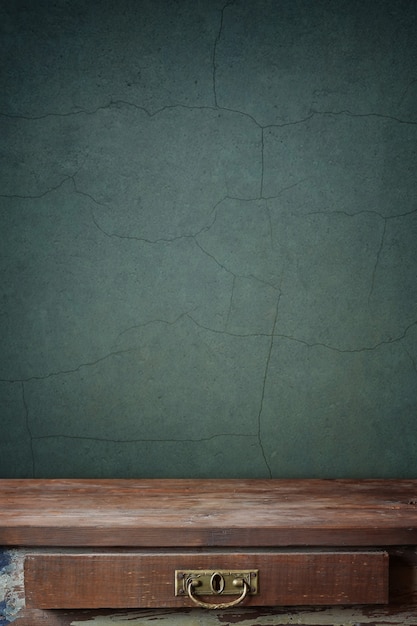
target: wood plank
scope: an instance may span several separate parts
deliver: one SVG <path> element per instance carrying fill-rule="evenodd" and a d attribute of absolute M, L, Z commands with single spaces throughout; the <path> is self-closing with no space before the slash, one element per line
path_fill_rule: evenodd
<path fill-rule="evenodd" d="M 55 609 L 85 608 L 192 607 L 194 602 L 186 596 L 175 596 L 175 570 L 222 570 L 259 569 L 259 594 L 245 598 L 245 606 L 295 605 L 379 604 L 388 602 L 388 554 L 382 551 L 362 552 L 307 551 L 275 552 L 271 551 L 230 553 L 218 552 L 177 553 L 160 551 L 156 553 L 82 553 L 74 554 L 46 553 L 27 555 L 25 563 L 25 581 L 26 605 L 30 608 Z M 231 602 L 233 596 L 203 598 L 209 602 Z"/>
<path fill-rule="evenodd" d="M 88 479 L 64 480 L 7 479 L 0 481 L 0 545 L 31 546 L 122 546 L 136 547 L 227 546 L 245 547 L 278 546 L 344 546 L 417 545 L 417 480 L 260 480 L 256 479 L 238 480 L 151 479 L 147 480 Z"/>

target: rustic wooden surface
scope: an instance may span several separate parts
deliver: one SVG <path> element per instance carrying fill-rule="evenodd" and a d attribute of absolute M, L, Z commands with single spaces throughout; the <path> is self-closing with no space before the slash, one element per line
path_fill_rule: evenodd
<path fill-rule="evenodd" d="M 208 626 L 240 625 L 245 626 L 287 626 L 291 624 L 318 626 L 417 626 L 417 480 L 324 481 L 318 480 L 207 481 L 55 480 L 1 480 L 0 485 L 0 546 L 16 546 L 7 550 L 13 557 L 5 559 L 0 582 L 5 588 L 5 595 L 0 600 L 0 625 L 20 626 Z M 197 609 L 85 610 L 44 610 L 25 607 L 22 582 L 23 562 L 27 547 L 38 551 L 69 547 L 94 549 L 162 547 L 166 546 L 196 549 L 297 546 L 359 547 L 364 546 L 386 549 L 390 552 L 390 602 L 387 606 L 238 608 L 225 611 L 206 611 Z"/>
<path fill-rule="evenodd" d="M 192 607 L 194 603 L 186 596 L 175 596 L 175 569 L 191 570 L 206 569 L 216 571 L 222 569 L 238 570 L 259 569 L 259 593 L 255 596 L 247 596 L 243 606 L 369 604 L 382 604 L 388 602 L 388 554 L 381 551 L 375 552 L 277 552 L 271 551 L 244 553 L 173 553 L 169 552 L 147 553 L 117 553 L 58 554 L 30 554 L 26 557 L 25 568 L 26 603 L 28 607 L 49 609 L 60 608 L 135 608 Z M 214 596 L 203 599 L 208 602 L 230 602 L 234 598 Z M 236 590 L 237 597 L 241 591 Z"/>
<path fill-rule="evenodd" d="M 246 547 L 265 546 L 417 545 L 417 480 L 206 480 L 53 480 L 11 479 L 0 481 L 0 545 L 33 546 L 91 546 L 167 547 L 224 546 Z"/>

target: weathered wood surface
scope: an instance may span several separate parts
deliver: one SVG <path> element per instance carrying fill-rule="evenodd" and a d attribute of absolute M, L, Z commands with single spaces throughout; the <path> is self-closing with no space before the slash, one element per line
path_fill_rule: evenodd
<path fill-rule="evenodd" d="M 247 595 L 244 606 L 370 604 L 383 604 L 388 602 L 388 554 L 382 551 L 366 552 L 338 552 L 334 551 L 286 552 L 265 551 L 245 553 L 206 552 L 190 553 L 181 552 L 111 553 L 68 553 L 30 554 L 26 557 L 25 570 L 26 603 L 28 607 L 52 609 L 57 608 L 135 608 L 192 607 L 193 603 L 186 594 L 182 596 L 175 596 L 175 570 L 243 570 L 247 569 L 258 570 L 259 593 L 253 596 Z M 208 602 L 219 602 L 219 596 L 204 598 Z M 221 601 L 229 602 L 234 599 L 228 596 Z M 241 591 L 236 590 L 237 597 Z"/>
<path fill-rule="evenodd" d="M 27 610 L 14 622 L 12 626 L 233 626 L 293 626 L 297 624 L 303 626 L 417 626 L 417 604 L 404 607 L 378 608 L 353 607 L 345 608 L 299 608 L 283 609 L 279 607 L 274 608 L 232 609 L 221 611 L 205 611 L 201 609 L 166 610 L 114 611 L 101 612 L 95 611 L 49 611 Z"/>
<path fill-rule="evenodd" d="M 417 480 L 324 481 L 320 480 L 198 480 L 0 480 L 0 546 L 14 546 L 19 549 L 0 550 L 8 555 L 0 562 L 0 625 L 27 626 L 194 626 L 217 626 L 231 624 L 246 626 L 285 626 L 292 624 L 319 626 L 417 626 Z M 44 610 L 26 607 L 23 594 L 23 562 L 26 548 L 46 551 L 58 548 L 118 549 L 183 548 L 191 549 L 285 547 L 370 547 L 387 549 L 390 554 L 390 602 L 387 606 L 259 608 L 238 608 L 226 611 L 206 611 L 197 609 L 85 610 Z"/>
<path fill-rule="evenodd" d="M 330 546 L 417 545 L 417 480 L 215 480 L 81 480 L 53 480 L 11 479 L 0 481 L 0 545 L 33 546 L 91 546 L 167 547 L 224 546 L 246 547 L 275 546 Z"/>

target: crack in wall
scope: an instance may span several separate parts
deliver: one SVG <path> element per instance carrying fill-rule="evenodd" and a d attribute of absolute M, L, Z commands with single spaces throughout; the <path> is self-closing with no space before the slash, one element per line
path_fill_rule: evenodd
<path fill-rule="evenodd" d="M 61 188 L 65 183 L 73 178 L 73 176 L 66 176 L 56 185 L 38 194 L 29 195 L 13 194 L 0 194 L 0 198 L 11 199 L 35 200 L 40 199 L 57 190 Z"/>
<path fill-rule="evenodd" d="M 148 244 L 169 243 L 183 239 L 195 239 L 202 234 L 210 231 L 216 223 L 220 205 L 229 200 L 233 200 L 241 202 L 248 202 L 265 201 L 267 212 L 271 224 L 271 218 L 269 208 L 266 201 L 278 196 L 274 196 L 269 198 L 257 197 L 249 197 L 247 198 L 236 196 L 227 195 L 216 202 L 211 211 L 212 217 L 210 223 L 206 224 L 194 233 L 185 233 L 172 237 L 160 237 L 156 239 L 152 239 L 130 235 L 124 235 L 117 233 L 111 233 L 105 230 L 98 222 L 92 211 L 92 220 L 96 227 L 108 238 L 116 238 L 130 240 L 134 240 Z M 111 206 L 100 202 L 94 198 L 91 194 L 85 193 L 76 188 L 76 193 L 86 196 L 92 200 L 96 204 L 110 208 Z M 210 256 L 209 253 L 199 245 L 203 253 Z M 219 262 L 212 256 L 211 258 L 219 265 Z M 233 272 L 222 266 L 222 267 L 231 273 Z M 272 232 L 272 224 L 271 226 L 271 234 Z"/>
<path fill-rule="evenodd" d="M 221 111 L 242 116 L 250 120 L 263 130 L 303 124 L 309 121 L 315 117 L 334 117 L 345 116 L 355 118 L 374 118 L 392 121 L 401 124 L 416 126 L 417 121 L 403 119 L 398 117 L 385 114 L 372 112 L 360 113 L 355 113 L 349 110 L 331 111 L 318 111 L 312 110 L 307 116 L 294 120 L 290 120 L 286 122 L 261 124 L 253 115 L 241 110 L 223 106 L 173 104 L 175 105 L 165 105 L 153 111 L 149 111 L 146 107 L 139 105 L 135 102 L 120 99 L 109 101 L 107 104 L 101 105 L 92 110 L 82 109 L 77 111 L 59 112 L 51 112 L 36 116 L 31 116 L 16 114 L 11 114 L 0 112 L 0 117 L 4 117 L 8 119 L 13 119 L 31 121 L 36 121 L 46 119 L 50 117 L 68 117 L 82 115 L 94 115 L 101 111 L 114 108 L 119 109 L 126 107 L 130 107 L 142 112 L 150 118 L 157 116 L 167 111 L 180 109 L 189 110 L 212 111 L 217 112 Z"/>
<path fill-rule="evenodd" d="M 268 201 L 278 198 L 283 193 L 293 189 L 307 180 L 303 179 L 291 185 L 282 188 L 277 195 L 269 196 L 261 196 L 248 198 L 227 195 L 220 199 L 211 210 L 214 215 L 210 223 L 203 226 L 197 231 L 193 233 L 186 233 L 173 237 L 160 237 L 156 239 L 107 232 L 98 222 L 92 210 L 92 220 L 97 229 L 109 238 L 117 238 L 123 240 L 132 240 L 149 244 L 170 243 L 183 239 L 194 239 L 196 244 L 203 253 L 208 256 L 221 268 L 235 277 L 252 278 L 261 282 L 267 282 L 253 275 L 234 274 L 231 270 L 221 263 L 200 244 L 196 239 L 201 234 L 210 230 L 216 222 L 218 209 L 222 203 L 228 200 L 235 200 L 241 202 L 265 201 L 270 225 L 271 241 L 271 247 L 273 243 L 273 230 Z M 387 221 L 411 216 L 417 213 L 417 208 L 410 211 L 393 215 L 384 215 L 374 209 L 363 210 L 350 213 L 342 210 L 320 211 L 314 211 L 303 214 L 307 217 L 315 215 L 342 215 L 348 217 L 354 217 L 364 214 L 374 215 L 385 221 L 380 246 L 378 250 L 376 262 L 372 273 L 370 293 L 371 298 L 374 286 L 376 271 L 385 238 Z M 79 189 L 75 181 L 75 177 L 81 168 L 73 174 L 65 177 L 56 185 L 39 194 L 35 195 L 0 194 L 0 197 L 11 199 L 39 199 L 61 188 L 67 182 L 71 180 L 76 194 L 86 197 L 99 206 L 111 208 L 108 204 L 102 203 L 89 193 Z"/>
<path fill-rule="evenodd" d="M 226 330 L 219 330 L 202 324 L 196 321 L 189 312 L 182 314 L 172 322 L 164 320 L 151 320 L 139 325 L 133 326 L 119 333 L 118 337 L 130 330 L 146 326 L 155 323 L 161 323 L 169 325 L 173 325 L 182 318 L 186 317 L 196 326 L 206 331 L 217 334 L 240 338 L 249 338 L 253 337 L 274 339 L 275 338 L 284 339 L 302 344 L 310 348 L 320 347 L 340 353 L 347 354 L 366 352 L 376 350 L 383 346 L 401 342 L 412 328 L 417 325 L 417 320 L 409 324 L 402 333 L 396 337 L 381 341 L 371 346 L 365 346 L 360 348 L 344 349 L 328 344 L 317 342 L 310 343 L 299 338 L 293 336 L 275 332 L 276 322 L 274 324 L 274 330 L 270 333 L 236 333 Z M 83 368 L 92 367 L 110 358 L 117 356 L 121 356 L 140 350 L 136 347 L 117 351 L 113 351 L 93 361 L 82 363 L 73 368 L 51 372 L 42 376 L 31 376 L 23 379 L 13 378 L 1 378 L 0 382 L 13 384 L 18 383 L 22 383 L 22 394 L 23 392 L 23 383 L 46 380 L 54 377 L 76 373 Z M 26 403 L 24 399 L 24 405 L 27 411 Z"/>
<path fill-rule="evenodd" d="M 216 73 L 217 75 L 217 48 L 222 35 L 224 19 L 224 14 L 226 9 L 230 6 L 234 4 L 235 0 L 231 0 L 224 5 L 221 10 L 220 20 L 220 24 L 218 32 L 214 43 L 212 59 L 212 77 L 213 89 L 214 103 L 215 107 L 218 107 L 217 86 Z"/>
<path fill-rule="evenodd" d="M 319 342 L 310 343 L 306 341 L 290 335 L 280 334 L 275 334 L 275 337 L 277 337 L 302 344 L 310 348 L 320 347 L 340 353 L 350 354 L 355 353 L 368 352 L 376 350 L 383 346 L 401 342 L 406 336 L 411 328 L 417 325 L 417 320 L 408 325 L 405 329 L 402 334 L 396 337 L 381 341 L 373 345 L 359 348 L 345 349 Z"/>
<path fill-rule="evenodd" d="M 417 84 L 417 79 L 414 79 L 407 85 L 400 98 L 397 105 L 399 107 L 401 106 L 408 92 L 413 85 Z"/>
<path fill-rule="evenodd" d="M 270 338 L 272 334 L 268 333 L 237 333 L 226 330 L 219 330 L 202 324 L 198 322 L 189 314 L 187 314 L 188 319 L 190 319 L 197 327 L 215 334 L 226 335 L 232 337 L 241 338 L 262 337 L 266 337 Z"/>
<path fill-rule="evenodd" d="M 156 239 L 151 239 L 129 235 L 124 235 L 117 233 L 108 233 L 98 222 L 92 210 L 92 220 L 94 224 L 106 237 L 130 240 L 135 240 L 149 244 L 168 243 L 187 238 L 194 238 L 205 232 L 208 232 L 214 225 L 217 219 L 217 214 L 219 206 L 228 200 L 233 200 L 241 202 L 248 202 L 265 201 L 267 210 L 270 216 L 268 201 L 279 198 L 282 194 L 306 182 L 309 179 L 305 178 L 290 185 L 284 187 L 276 194 L 269 196 L 262 195 L 254 197 L 246 197 L 226 195 L 216 202 L 212 210 L 214 216 L 209 224 L 205 225 L 195 232 L 182 234 L 174 237 L 168 238 L 161 237 Z M 96 205 L 111 209 L 111 205 L 99 201 L 91 194 L 78 188 L 75 178 L 81 169 L 79 167 L 74 174 L 66 176 L 56 185 L 38 194 L 29 194 L 25 195 L 19 194 L 0 194 L 0 198 L 11 199 L 34 200 L 40 199 L 62 188 L 66 182 L 72 181 L 75 194 L 88 198 Z M 325 211 L 321 210 L 308 212 L 303 214 L 306 217 L 317 215 L 342 215 L 348 217 L 354 217 L 364 214 L 374 215 L 383 220 L 391 220 L 403 218 L 411 216 L 417 213 L 417 208 L 405 212 L 392 215 L 385 215 L 373 209 L 366 209 L 358 211 L 349 212 L 342 210 L 333 210 Z"/>
<path fill-rule="evenodd" d="M 261 128 L 261 169 L 260 190 L 260 198 L 263 198 L 264 184 L 264 154 L 265 150 L 264 139 L 264 128 Z"/>
<path fill-rule="evenodd" d="M 224 112 L 238 115 L 248 119 L 260 128 L 264 128 L 253 115 L 239 110 L 226 107 L 207 105 L 187 105 L 183 104 L 165 105 L 153 111 L 149 111 L 146 107 L 139 105 L 134 102 L 125 100 L 110 100 L 107 104 L 101 105 L 92 110 L 82 109 L 75 111 L 71 111 L 63 113 L 54 112 L 48 113 L 38 116 L 34 116 L 16 115 L 0 112 L 0 117 L 4 117 L 8 119 L 13 119 L 29 121 L 37 121 L 53 117 L 68 117 L 82 115 L 86 115 L 90 116 L 106 110 L 112 109 L 133 108 L 145 114 L 150 118 L 158 116 L 165 112 L 180 109 L 192 111 L 201 111 Z"/>
<path fill-rule="evenodd" d="M 150 239 L 133 235 L 123 235 L 116 233 L 110 233 L 105 230 L 97 221 L 93 212 L 92 213 L 92 221 L 99 231 L 103 233 L 106 237 L 111 238 L 116 238 L 122 240 L 132 241 L 136 241 L 140 243 L 145 243 L 151 245 L 163 243 L 172 243 L 179 240 L 186 239 L 194 239 L 196 235 L 194 234 L 183 234 L 173 237 L 160 237 L 156 239 Z"/>
<path fill-rule="evenodd" d="M 283 128 L 289 126 L 302 124 L 308 122 L 316 116 L 346 116 L 356 118 L 362 118 L 373 117 L 397 122 L 403 124 L 417 125 L 417 122 L 405 120 L 392 116 L 376 113 L 354 113 L 348 110 L 334 111 L 313 111 L 307 116 L 300 119 L 282 123 L 267 124 L 261 125 L 255 117 L 242 111 L 225 107 L 216 106 L 197 106 L 178 104 L 165 106 L 152 112 L 136 103 L 123 100 L 115 100 L 89 111 L 85 110 L 63 113 L 51 113 L 40 116 L 25 116 L 0 113 L 0 116 L 12 119 L 41 120 L 52 116 L 63 117 L 78 115 L 94 115 L 100 111 L 113 108 L 132 107 L 144 113 L 150 118 L 158 115 L 168 110 L 174 110 L 178 109 L 193 110 L 222 111 L 246 117 L 258 126 L 261 132 L 260 181 L 260 195 L 255 199 L 273 199 L 279 197 L 283 191 L 288 190 L 306 180 L 305 179 L 285 188 L 275 195 L 264 197 L 264 178 L 265 158 L 264 133 L 265 129 Z M 75 177 L 80 167 L 74 175 L 64 177 L 62 181 L 55 186 L 37 194 L 0 194 L 0 197 L 14 199 L 39 199 L 58 189 L 68 180 L 72 180 L 76 193 L 86 196 L 99 206 L 109 206 L 100 202 L 87 192 L 79 190 L 75 182 Z M 229 1 L 224 7 L 222 13 L 228 7 L 234 3 Z M 165 240 L 163 238 L 148 242 L 154 243 Z M 104 233 L 111 237 L 120 235 Z M 416 209 L 401 215 L 414 213 Z M 386 216 L 386 219 L 391 219 L 397 216 Z M 135 238 L 126 236 L 119 236 L 126 238 Z M 191 234 L 183 236 L 196 236 Z M 348 213 L 345 215 L 354 215 Z"/>
<path fill-rule="evenodd" d="M 314 111 L 313 114 L 336 116 L 345 115 L 349 117 L 360 118 L 377 118 L 384 119 L 396 122 L 401 124 L 412 125 L 417 125 L 417 121 L 407 120 L 402 119 L 395 116 L 379 113 L 372 112 L 364 113 L 355 113 L 347 109 L 343 110 L 337 111 Z"/>
<path fill-rule="evenodd" d="M 76 184 L 75 177 L 80 170 L 77 171 L 71 178 L 75 194 L 86 197 L 92 201 L 96 205 L 107 208 L 112 208 L 107 204 L 99 201 L 91 194 L 87 192 L 80 190 Z M 92 211 L 94 224 L 106 235 L 110 237 L 111 235 L 107 234 L 94 220 L 94 215 Z"/>
<path fill-rule="evenodd" d="M 339 116 L 344 115 L 352 117 L 371 117 L 384 118 L 403 123 L 417 124 L 413 122 L 407 122 L 398 118 L 375 113 L 355 114 L 348 110 L 344 110 L 336 112 L 326 111 L 312 111 L 307 117 L 291 122 L 280 124 L 270 124 L 262 126 L 254 117 L 243 112 L 218 106 L 212 107 L 203 106 L 199 107 L 180 105 L 165 106 L 152 113 L 145 108 L 123 100 L 118 100 L 90 111 L 80 111 L 63 114 L 49 114 L 65 116 L 84 114 L 93 114 L 99 111 L 113 107 L 119 108 L 123 106 L 133 107 L 145 113 L 150 117 L 157 115 L 167 110 L 182 108 L 189 110 L 220 110 L 238 114 L 249 118 L 261 129 L 261 164 L 260 195 L 255 198 L 234 198 L 241 201 L 266 200 L 276 199 L 283 193 L 303 183 L 305 179 L 283 188 L 279 193 L 268 197 L 264 196 L 264 149 L 264 129 L 269 128 L 279 128 L 290 125 L 304 123 L 310 120 L 315 116 Z M 224 201 L 233 196 L 225 196 L 215 206 L 213 210 L 215 214 L 210 224 L 204 226 L 196 232 L 180 234 L 174 237 L 160 237 L 153 239 L 107 232 L 98 222 L 92 210 L 92 217 L 93 223 L 105 236 L 129 240 L 134 240 L 150 244 L 168 243 L 188 238 L 192 238 L 203 253 L 208 256 L 224 270 L 235 276 L 233 272 L 207 251 L 195 238 L 199 235 L 213 227 L 216 220 L 218 206 Z M 37 194 L 0 194 L 0 197 L 12 199 L 40 199 L 51 193 L 60 189 L 67 181 L 71 180 L 74 187 L 75 193 L 88 198 L 98 206 L 111 207 L 99 201 L 91 194 L 78 188 L 75 178 L 81 167 L 74 174 L 64 177 L 57 185 Z M 306 215 L 338 213 L 350 216 L 366 213 L 373 213 L 386 220 L 413 215 L 417 209 L 400 214 L 385 216 L 377 211 L 371 210 L 349 213 L 345 211 L 319 211 L 309 213 Z M 377 258 L 372 275 L 369 299 L 373 293 L 376 271 L 382 247 L 377 254 Z M 34 117 L 5 115 L 9 117 L 18 117 L 24 119 L 43 119 L 50 116 L 48 115 Z M 234 3 L 230 2 L 223 7 L 222 14 L 227 7 Z M 271 228 L 271 244 L 272 242 L 272 225 L 269 213 Z M 219 36 L 222 28 L 221 24 Z"/>
<path fill-rule="evenodd" d="M 254 202 L 268 199 L 260 197 L 250 197 L 246 198 L 235 196 L 226 195 L 215 203 L 214 207 L 212 208 L 211 213 L 213 216 L 210 222 L 195 232 L 191 233 L 185 233 L 172 237 L 160 237 L 156 239 L 152 239 L 130 235 L 124 235 L 117 233 L 111 233 L 105 230 L 98 222 L 93 212 L 92 213 L 92 220 L 96 227 L 108 238 L 116 238 L 130 240 L 134 240 L 148 244 L 169 243 L 187 238 L 194 239 L 203 233 L 208 232 L 212 229 L 217 220 L 217 217 L 220 205 L 229 200 L 233 200 L 241 202 Z M 89 197 L 94 203 L 107 208 L 112 208 L 111 206 L 100 202 L 97 200 L 90 194 L 83 192 L 76 188 L 76 193 Z M 268 213 L 270 212 L 266 204 Z M 201 250 L 206 254 L 208 252 Z"/>
<path fill-rule="evenodd" d="M 347 217 L 355 217 L 359 215 L 366 214 L 375 215 L 382 219 L 387 221 L 407 217 L 413 215 L 417 212 L 417 208 L 410 211 L 403 213 L 392 215 L 384 215 L 373 209 L 362 210 L 350 213 L 346 211 L 341 210 L 319 211 L 309 212 L 304 214 L 305 216 L 318 215 L 343 215 Z"/>
<path fill-rule="evenodd" d="M 109 238 L 116 238 L 122 240 L 139 241 L 137 242 L 153 245 L 163 243 L 172 243 L 184 239 L 195 239 L 198 235 L 211 229 L 215 222 L 216 218 L 214 217 L 211 224 L 204 226 L 195 233 L 188 233 L 182 234 L 172 237 L 159 237 L 156 239 L 152 239 L 131 235 L 123 235 L 116 233 L 108 233 L 97 221 L 93 211 L 91 213 L 93 222 L 99 231 Z M 76 192 L 87 196 L 94 200 L 90 194 L 84 194 L 81 192 Z M 101 203 L 94 201 L 99 205 Z"/>
<path fill-rule="evenodd" d="M 306 216 L 319 215 L 342 215 L 346 217 L 356 217 L 360 215 L 373 215 L 384 221 L 380 241 L 371 275 L 370 287 L 368 297 L 368 306 L 372 297 L 375 285 L 376 277 L 377 272 L 383 248 L 384 248 L 388 222 L 390 220 L 401 219 L 412 216 L 417 213 L 417 209 L 398 214 L 386 216 L 375 210 L 363 210 L 350 213 L 346 211 L 336 210 L 338 211 L 316 211 L 303 214 Z"/>
<path fill-rule="evenodd" d="M 201 244 L 198 240 L 198 236 L 209 231 L 214 225 L 217 219 L 217 216 L 220 205 L 227 200 L 235 200 L 243 202 L 250 202 L 264 200 L 268 217 L 270 229 L 271 249 L 273 246 L 273 229 L 271 216 L 267 200 L 263 198 L 244 198 L 227 195 L 216 203 L 212 210 L 213 217 L 210 223 L 203 226 L 195 233 L 182 234 L 174 237 L 168 238 L 161 237 L 156 239 L 151 239 L 130 235 L 122 235 L 115 233 L 109 233 L 98 223 L 92 211 L 92 220 L 97 229 L 107 237 L 112 238 L 112 237 L 124 240 L 132 240 L 151 245 L 163 243 L 172 243 L 184 239 L 192 239 L 201 252 L 212 260 L 219 267 L 224 271 L 233 276 L 233 281 L 238 278 L 252 279 L 276 289 L 276 285 L 265 280 L 253 274 L 237 274 L 231 270 L 224 264 L 222 263 Z M 86 195 L 99 205 L 100 203 L 93 198 L 90 194 L 82 194 Z"/>
<path fill-rule="evenodd" d="M 24 382 L 21 380 L 22 400 L 25 413 L 25 423 L 27 431 L 29 437 L 30 449 L 31 461 L 32 473 L 32 477 L 36 477 L 35 464 L 35 458 L 33 446 L 33 435 L 30 424 L 29 417 L 29 411 L 25 395 L 25 391 Z"/>
<path fill-rule="evenodd" d="M 132 348 L 123 350 L 111 352 L 108 354 L 93 361 L 79 364 L 78 366 L 65 370 L 60 370 L 55 372 L 51 372 L 42 376 L 32 376 L 22 379 L 6 379 L 4 378 L 0 379 L 0 382 L 15 383 L 19 382 L 22 383 L 34 381 L 40 381 L 48 379 L 54 377 L 64 375 L 72 374 L 77 372 L 82 368 L 95 366 L 99 363 L 112 357 L 121 355 L 136 351 L 138 348 Z"/>
<path fill-rule="evenodd" d="M 83 440 L 101 442 L 105 443 L 124 444 L 153 443 L 202 443 L 214 440 L 218 438 L 227 437 L 250 438 L 256 438 L 256 435 L 241 433 L 229 432 L 231 433 L 219 433 L 205 437 L 197 438 L 139 438 L 117 439 L 102 437 L 95 437 L 57 434 L 53 435 L 42 435 L 33 437 L 34 440 L 58 439 Z"/>
<path fill-rule="evenodd" d="M 201 250 L 202 253 L 211 259 L 223 270 L 230 274 L 235 278 L 236 278 L 236 274 L 229 269 L 223 264 L 213 255 L 204 248 L 197 239 L 195 239 L 195 243 L 197 247 Z"/>
<path fill-rule="evenodd" d="M 280 299 L 282 295 L 280 291 L 278 298 L 271 333 L 269 347 L 267 355 L 263 378 L 259 411 L 257 416 L 258 434 L 258 441 L 262 456 L 270 477 L 272 479 L 272 470 L 267 458 L 262 438 L 262 416 L 267 382 L 272 352 L 274 344 L 275 329 L 276 329 L 278 319 Z"/>
<path fill-rule="evenodd" d="M 379 264 L 380 258 L 384 244 L 386 232 L 387 225 L 387 221 L 385 218 L 381 237 L 380 244 L 377 252 L 375 262 L 372 273 L 371 280 L 371 285 L 369 294 L 368 298 L 368 302 L 369 302 L 373 294 L 377 270 Z"/>
<path fill-rule="evenodd" d="M 229 306 L 226 319 L 225 326 L 226 331 L 228 330 L 229 322 L 233 305 L 234 292 L 235 290 L 236 276 L 233 276 L 232 286 L 231 291 Z"/>
<path fill-rule="evenodd" d="M 76 373 L 83 368 L 92 367 L 110 358 L 127 354 L 137 351 L 138 347 L 128 348 L 123 350 L 113 351 L 95 360 L 80 364 L 73 368 L 51 372 L 42 376 L 33 376 L 22 379 L 0 379 L 0 382 L 11 383 L 21 383 L 23 394 L 24 390 L 23 384 L 27 382 L 36 381 L 41 381 L 58 376 Z M 188 317 L 191 311 L 187 311 L 182 313 L 173 320 L 156 319 L 147 321 L 130 327 L 120 332 L 117 336 L 116 343 L 121 336 L 129 331 L 147 327 L 148 326 L 154 324 L 162 324 L 172 326 L 179 322 L 183 317 Z M 25 400 L 24 401 L 25 408 L 26 407 Z"/>
<path fill-rule="evenodd" d="M 122 331 L 117 335 L 116 344 L 121 336 L 133 330 L 141 329 L 153 324 L 158 323 L 167 325 L 172 326 L 178 323 L 183 318 L 188 316 L 191 311 L 187 311 L 180 314 L 172 321 L 160 319 L 149 320 L 145 322 L 131 326 Z"/>
<path fill-rule="evenodd" d="M 416 359 L 412 356 L 405 346 L 403 346 L 403 348 L 409 358 L 416 373 L 417 375 L 417 363 Z"/>
<path fill-rule="evenodd" d="M 197 322 L 191 315 L 187 314 L 187 316 L 196 326 L 213 333 L 227 335 L 234 337 L 239 337 L 243 338 L 248 337 L 256 337 L 279 338 L 284 339 L 302 344 L 310 348 L 320 347 L 340 353 L 347 353 L 345 354 L 358 353 L 372 351 L 376 350 L 385 345 L 388 345 L 400 342 L 405 338 L 411 328 L 417 325 L 417 320 L 409 324 L 402 333 L 396 337 L 381 341 L 375 344 L 358 348 L 345 349 L 337 347 L 333 345 L 320 342 L 316 342 L 310 343 L 294 336 L 276 332 L 274 327 L 274 334 L 268 333 L 235 333 L 225 330 L 220 330 L 206 326 Z"/>
<path fill-rule="evenodd" d="M 269 206 L 268 200 L 266 198 L 265 201 L 265 206 L 268 219 L 269 225 L 270 238 L 271 250 L 274 250 L 274 235 L 272 219 L 271 212 Z"/>

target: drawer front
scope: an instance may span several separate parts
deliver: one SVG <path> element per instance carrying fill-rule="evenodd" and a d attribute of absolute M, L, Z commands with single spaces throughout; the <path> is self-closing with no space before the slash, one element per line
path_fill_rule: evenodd
<path fill-rule="evenodd" d="M 145 608 L 188 607 L 200 602 L 217 605 L 238 602 L 245 606 L 361 604 L 382 604 L 388 602 L 388 554 L 383 551 L 353 551 L 217 552 L 154 552 L 36 553 L 27 555 L 25 562 L 25 585 L 26 605 L 30 608 L 50 609 L 93 608 Z M 213 590 L 208 594 L 201 594 L 196 582 L 204 572 Z M 251 577 L 256 577 L 257 588 L 241 583 L 240 576 Z M 236 596 L 231 595 L 231 580 L 228 572 L 237 577 Z M 191 585 L 179 586 L 179 579 L 183 576 L 192 581 Z M 215 576 L 210 583 L 210 576 L 210 571 Z M 224 587 L 228 589 L 227 596 L 223 592 Z"/>

